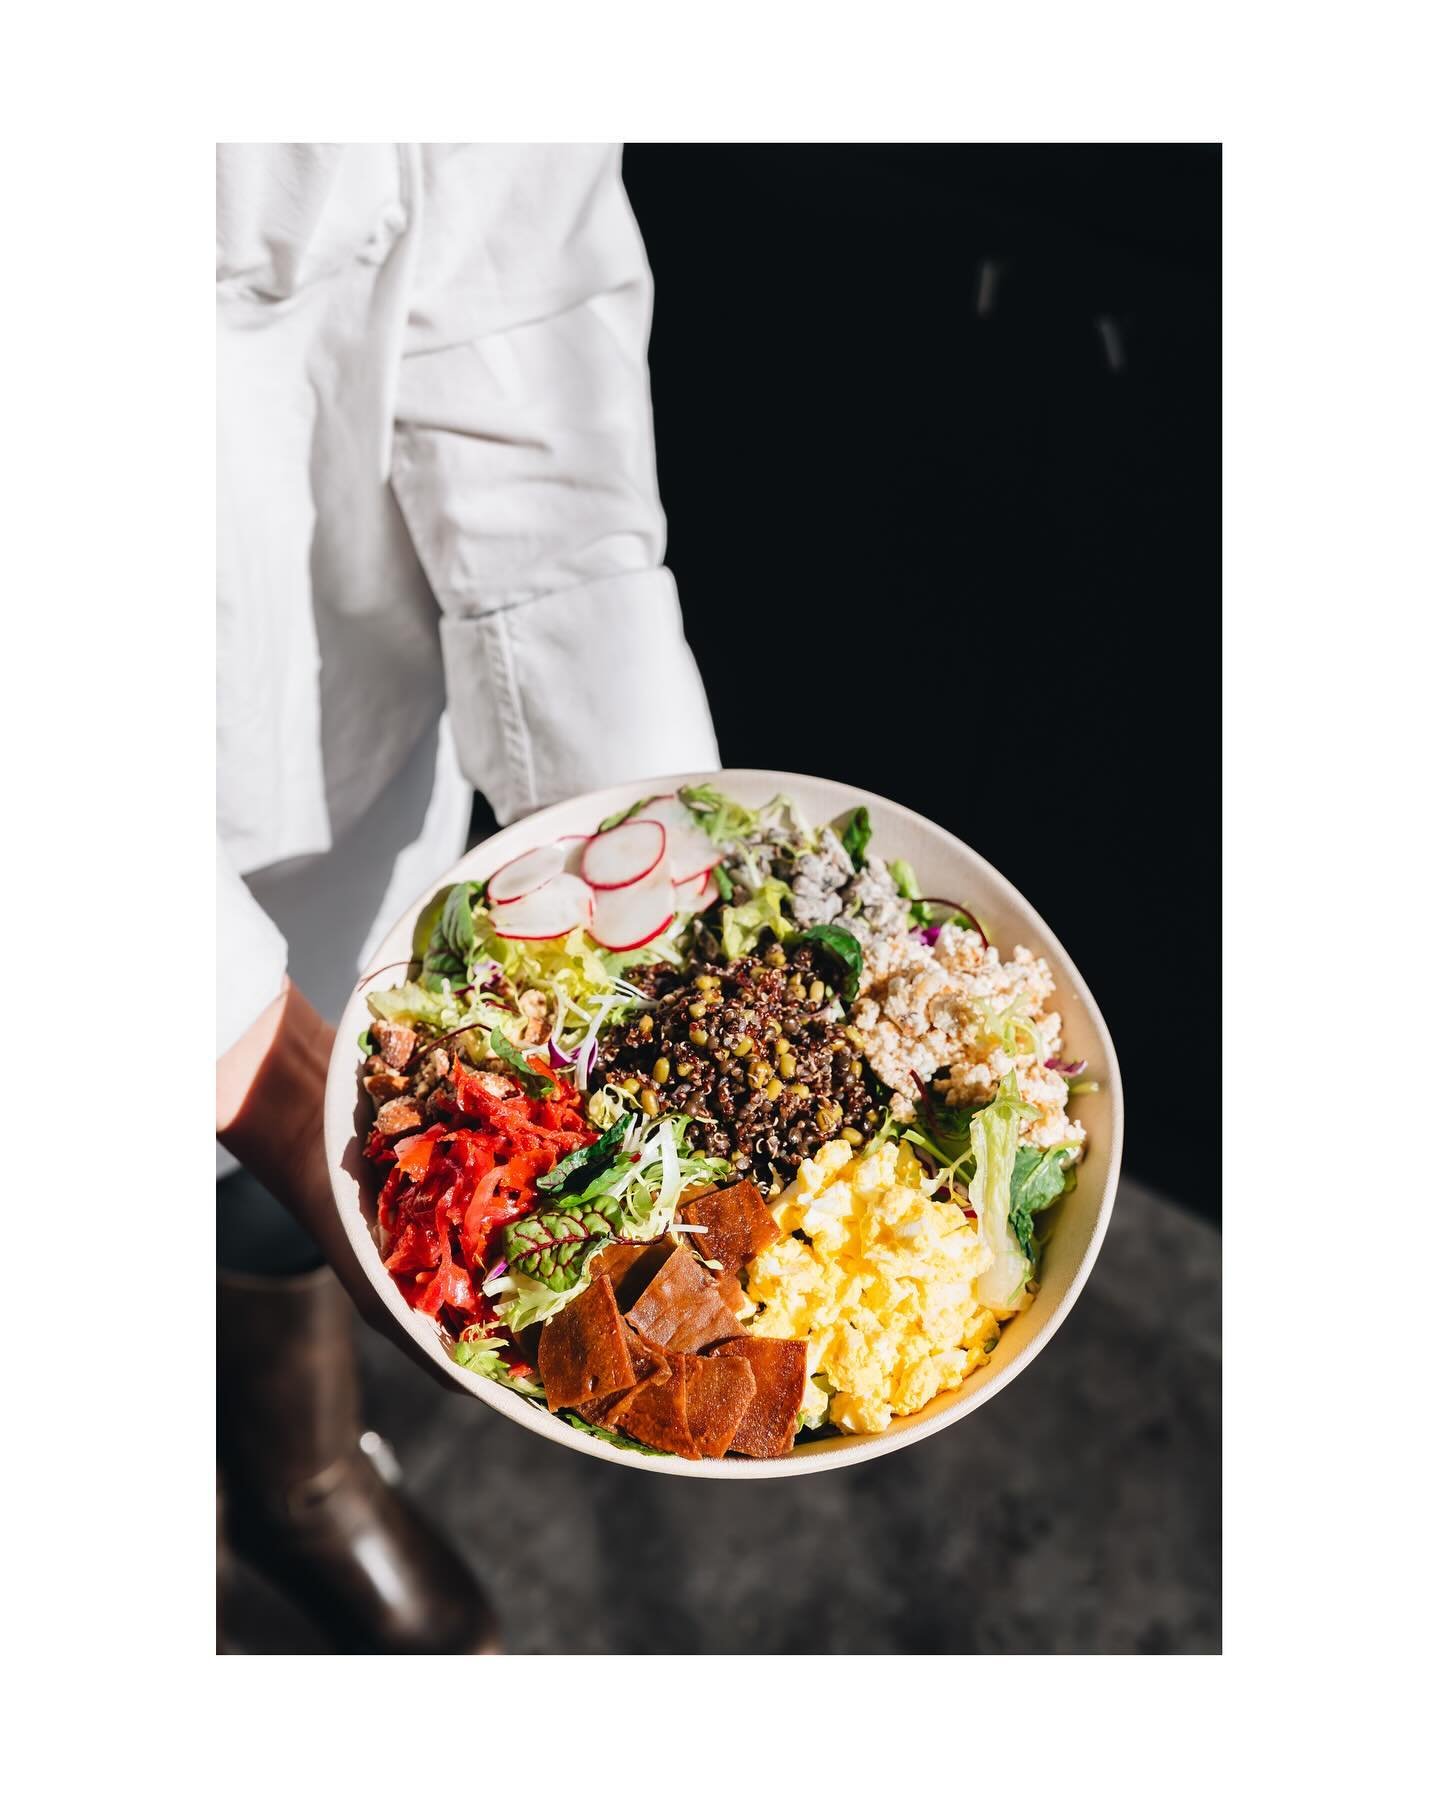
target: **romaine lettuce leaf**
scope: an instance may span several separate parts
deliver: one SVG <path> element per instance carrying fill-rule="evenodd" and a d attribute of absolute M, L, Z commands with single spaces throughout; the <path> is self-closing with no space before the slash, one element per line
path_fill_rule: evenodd
<path fill-rule="evenodd" d="M 1034 1266 L 1022 1251 L 1010 1221 L 1010 1195 L 1022 1121 L 1037 1116 L 1037 1110 L 1022 1099 L 1013 1069 L 1003 1077 L 995 1100 L 976 1114 L 970 1127 L 976 1169 L 969 1187 L 970 1204 L 977 1210 L 981 1234 L 995 1256 L 991 1266 L 981 1274 L 976 1285 L 976 1300 L 992 1309 L 1013 1310 L 1018 1306 Z"/>
<path fill-rule="evenodd" d="M 369 992 L 366 997 L 368 1009 L 375 1018 L 398 1024 L 425 1025 L 442 1032 L 456 1028 L 466 1016 L 465 1008 L 449 989 L 433 992 L 417 983 L 407 982 L 388 988 Z"/>

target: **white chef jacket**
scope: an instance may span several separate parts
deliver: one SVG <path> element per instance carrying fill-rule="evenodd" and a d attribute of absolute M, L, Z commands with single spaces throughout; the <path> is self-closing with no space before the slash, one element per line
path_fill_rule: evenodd
<path fill-rule="evenodd" d="M 653 284 L 621 182 L 619 148 L 575 146 L 224 145 L 218 153 L 218 1049 L 228 1048 L 276 994 L 286 969 L 323 1011 L 337 1012 L 379 935 L 462 849 L 473 783 L 502 822 L 586 788 L 651 773 L 713 767 L 718 757 L 704 692 L 682 629 L 656 481 L 646 358 Z"/>

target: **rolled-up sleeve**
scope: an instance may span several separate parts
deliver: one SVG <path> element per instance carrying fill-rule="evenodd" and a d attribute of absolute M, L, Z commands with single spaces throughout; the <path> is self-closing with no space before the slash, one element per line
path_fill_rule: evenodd
<path fill-rule="evenodd" d="M 656 478 L 647 360 L 652 288 L 644 250 L 624 193 L 616 147 L 454 147 L 429 148 L 421 159 L 415 225 L 419 235 L 406 344 L 397 380 L 391 483 L 439 606 L 449 708 L 462 766 L 503 822 L 576 791 L 642 775 L 714 767 L 718 758 L 705 692 L 684 635 L 674 580 L 664 565 L 665 525 Z"/>

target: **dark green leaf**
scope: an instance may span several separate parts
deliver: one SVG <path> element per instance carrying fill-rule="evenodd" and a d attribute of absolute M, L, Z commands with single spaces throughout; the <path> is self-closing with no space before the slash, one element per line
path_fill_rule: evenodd
<path fill-rule="evenodd" d="M 796 945 L 810 943 L 833 959 L 843 971 L 840 986 L 841 998 L 849 1005 L 856 997 L 863 972 L 864 960 L 860 944 L 851 932 L 841 926 L 833 924 L 820 924 L 800 933 L 794 941 Z"/>
<path fill-rule="evenodd" d="M 523 1053 L 508 1041 L 498 1026 L 492 1029 L 489 1042 L 491 1053 L 511 1065 L 529 1092 L 543 1096 L 555 1088 L 556 1083 L 550 1075 L 533 1069 Z"/>
<path fill-rule="evenodd" d="M 1071 1183 L 1071 1158 L 1068 1149 L 1060 1147 L 1042 1151 L 1023 1145 L 1017 1152 L 1011 1179 L 1009 1210 L 1010 1223 L 1022 1251 L 1032 1263 L 1038 1262 L 1034 1217 L 1055 1203 Z"/>
<path fill-rule="evenodd" d="M 863 868 L 866 851 L 872 835 L 872 828 L 867 808 L 861 807 L 854 811 L 841 837 L 841 841 L 857 873 Z"/>
<path fill-rule="evenodd" d="M 973 1156 L 971 1123 L 984 1104 L 954 1105 L 939 1097 L 932 1088 L 927 1087 L 919 1106 L 915 1126 L 903 1134 L 929 1152 L 940 1165 L 948 1167 L 959 1165 L 959 1173 L 963 1179 Z"/>
<path fill-rule="evenodd" d="M 582 1209 L 537 1213 L 507 1226 L 504 1234 L 505 1256 L 512 1269 L 560 1294 L 577 1285 L 590 1252 L 616 1234 L 620 1221 L 620 1202 L 601 1200 Z"/>
<path fill-rule="evenodd" d="M 628 1115 L 618 1120 L 591 1144 L 579 1148 L 561 1159 L 549 1172 L 538 1179 L 535 1186 L 542 1191 L 557 1194 L 577 1175 L 596 1173 L 613 1159 L 614 1153 L 625 1136 L 629 1121 Z"/>
<path fill-rule="evenodd" d="M 476 883 L 456 883 L 427 907 L 422 917 L 430 919 L 430 928 L 422 955 L 421 983 L 433 991 L 440 991 L 446 979 L 453 985 L 467 980 L 475 961 L 476 939 L 472 908 L 480 890 Z"/>

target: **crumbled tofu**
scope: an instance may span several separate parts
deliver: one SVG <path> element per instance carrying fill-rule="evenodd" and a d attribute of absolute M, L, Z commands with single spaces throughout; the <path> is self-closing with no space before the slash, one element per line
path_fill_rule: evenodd
<path fill-rule="evenodd" d="M 891 1109 L 901 1119 L 913 1118 L 915 1093 L 912 1071 L 926 1082 L 944 1069 L 938 1090 L 956 1105 L 990 1101 L 1004 1075 L 1014 1068 L 1022 1096 L 1039 1110 L 1036 1118 L 1025 1121 L 1021 1140 L 1038 1148 L 1084 1141 L 1084 1127 L 1066 1115 L 1069 1092 L 1065 1078 L 1044 1064 L 1061 1056 L 1062 1021 L 1058 1012 L 1044 1010 L 1055 984 L 1045 961 L 1021 945 L 1008 963 L 975 932 L 947 924 L 932 947 L 907 931 L 872 939 L 867 946 L 865 974 L 851 1020 L 873 1070 L 894 1092 Z"/>

